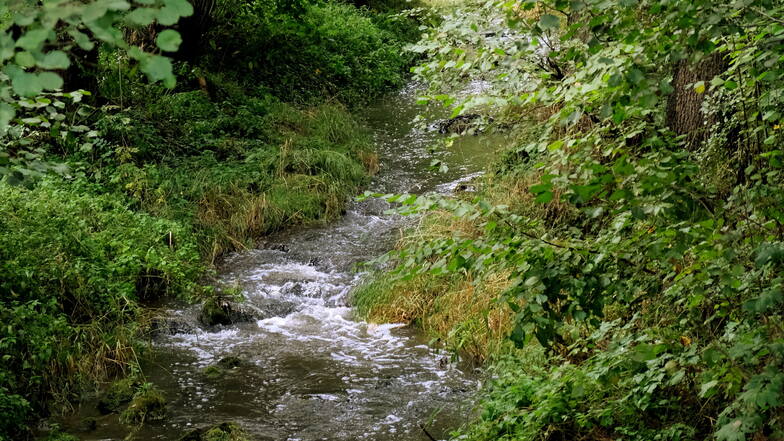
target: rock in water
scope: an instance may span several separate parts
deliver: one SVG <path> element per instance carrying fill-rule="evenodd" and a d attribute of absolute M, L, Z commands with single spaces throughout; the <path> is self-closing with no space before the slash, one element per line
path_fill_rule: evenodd
<path fill-rule="evenodd" d="M 245 433 L 236 423 L 230 422 L 226 422 L 217 425 L 196 429 L 185 434 L 179 441 L 249 441 L 248 437 Z"/>

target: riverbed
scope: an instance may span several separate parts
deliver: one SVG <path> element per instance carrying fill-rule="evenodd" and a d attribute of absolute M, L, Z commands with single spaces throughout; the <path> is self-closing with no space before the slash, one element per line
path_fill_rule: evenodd
<path fill-rule="evenodd" d="M 351 305 L 351 290 L 367 276 L 357 266 L 388 251 L 411 220 L 388 212 L 390 206 L 378 199 L 350 203 L 344 216 L 335 222 L 287 231 L 264 239 L 259 248 L 227 256 L 219 266 L 219 284 L 236 287 L 253 318 L 230 326 L 205 327 L 198 322 L 198 306 L 172 307 L 166 313 L 183 325 L 179 332 L 161 334 L 153 342 L 153 355 L 143 368 L 147 379 L 163 390 L 169 400 L 167 420 L 141 428 L 134 439 L 175 440 L 190 429 L 233 420 L 254 439 L 284 441 L 343 440 L 406 441 L 445 439 L 471 415 L 470 398 L 478 387 L 478 376 L 447 353 L 440 351 L 414 329 L 398 324 L 369 324 L 355 318 Z M 381 167 L 368 189 L 383 193 L 450 193 L 482 172 L 492 156 L 497 140 L 489 136 L 463 136 L 448 148 L 432 148 L 444 137 L 416 117 L 423 109 L 415 105 L 417 90 L 414 84 L 371 105 L 360 114 L 373 134 Z M 123 439 L 128 430 L 118 425 L 102 423 L 85 440 Z M 216 377 L 206 375 L 203 369 L 226 357 L 238 357 L 240 365 Z M 436 157 L 449 167 L 447 172 L 434 170 L 430 162 Z"/>

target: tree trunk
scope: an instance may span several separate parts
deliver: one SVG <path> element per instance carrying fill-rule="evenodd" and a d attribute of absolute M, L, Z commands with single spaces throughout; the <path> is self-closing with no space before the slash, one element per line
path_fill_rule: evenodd
<path fill-rule="evenodd" d="M 687 135 L 686 146 L 689 150 L 694 150 L 707 139 L 707 128 L 711 124 L 710 117 L 703 114 L 701 107 L 706 93 L 697 93 L 692 86 L 695 82 L 703 81 L 707 83 L 727 69 L 728 65 L 723 56 L 717 52 L 694 64 L 690 64 L 687 60 L 682 60 L 675 65 L 673 76 L 673 82 L 674 90 L 668 99 L 666 118 L 667 125 L 678 135 Z"/>
<path fill-rule="evenodd" d="M 62 76 L 64 83 L 63 90 L 68 91 L 85 90 L 93 93 L 93 99 L 97 98 L 98 80 L 98 65 L 99 51 L 97 43 L 94 48 L 90 50 L 86 50 L 76 47 L 71 51 L 71 63 L 67 70 L 62 72 Z"/>
<path fill-rule="evenodd" d="M 181 18 L 177 24 L 171 27 L 180 33 L 182 40 L 179 50 L 172 54 L 167 54 L 175 60 L 193 62 L 202 54 L 202 50 L 205 43 L 204 38 L 213 23 L 213 14 L 216 8 L 217 0 L 190 0 L 194 11 L 191 16 Z M 156 47 L 155 41 L 158 33 L 167 27 L 155 23 L 145 27 L 126 29 L 125 38 L 127 42 L 144 50 L 155 51 Z"/>
<path fill-rule="evenodd" d="M 190 62 L 196 60 L 201 54 L 205 43 L 204 38 L 213 23 L 213 16 L 216 6 L 216 0 L 190 0 L 193 6 L 194 12 L 190 17 L 185 17 L 180 20 L 177 26 L 183 40 L 179 51 L 174 56 L 176 59 Z"/>

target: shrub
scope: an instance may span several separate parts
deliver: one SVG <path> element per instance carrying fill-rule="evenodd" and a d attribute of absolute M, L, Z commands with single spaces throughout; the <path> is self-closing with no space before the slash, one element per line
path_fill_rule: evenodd
<path fill-rule="evenodd" d="M 0 319 L 4 324 L 0 329 L 0 352 L 4 361 L 0 366 L 0 402 L 5 415 L 17 415 L 14 419 L 3 418 L 3 432 L 18 435 L 33 410 L 40 410 L 42 399 L 55 391 L 68 393 L 70 385 L 88 378 L 100 378 L 122 369 L 133 353 L 134 338 L 140 325 L 134 322 L 140 318 L 139 302 L 152 300 L 166 294 L 189 294 L 202 268 L 196 245 L 189 230 L 181 224 L 128 210 L 121 197 L 114 195 L 93 195 L 75 185 L 64 188 L 59 182 L 46 182 L 31 190 L 0 184 Z"/>
<path fill-rule="evenodd" d="M 401 85 L 411 57 L 402 53 L 403 42 L 398 35 L 377 25 L 373 15 L 351 5 L 336 3 L 303 4 L 286 12 L 249 21 L 246 15 L 227 17 L 217 30 L 214 39 L 223 45 L 222 52 L 233 53 L 231 60 L 221 59 L 222 63 L 229 63 L 234 71 L 249 84 L 262 83 L 266 89 L 285 100 L 307 102 L 333 95 L 348 105 L 365 102 L 382 92 Z"/>

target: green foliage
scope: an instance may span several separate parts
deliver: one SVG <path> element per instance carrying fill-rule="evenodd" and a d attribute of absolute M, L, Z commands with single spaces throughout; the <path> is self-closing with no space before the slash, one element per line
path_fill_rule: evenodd
<path fill-rule="evenodd" d="M 165 397 L 161 391 L 151 383 L 145 383 L 140 387 L 131 400 L 129 405 L 120 415 L 120 421 L 124 424 L 134 426 L 138 426 L 150 421 L 160 420 L 164 418 L 166 414 L 166 401 Z"/>
<path fill-rule="evenodd" d="M 232 422 L 228 422 L 212 426 L 191 431 L 181 438 L 180 441 L 247 441 L 249 438 L 243 429 L 238 425 Z"/>
<path fill-rule="evenodd" d="M 345 201 L 366 180 L 367 170 L 362 161 L 370 156 L 370 140 L 355 120 L 339 106 L 321 106 L 306 113 L 267 97 L 263 99 L 248 98 L 243 105 L 214 105 L 197 91 L 168 96 L 148 106 L 145 113 L 108 115 L 97 124 L 106 129 L 106 138 L 112 141 L 128 143 L 126 148 L 89 152 L 84 159 L 87 173 L 97 174 L 106 187 L 126 194 L 138 203 L 140 208 L 157 216 L 188 222 L 198 238 L 202 252 L 210 261 L 224 252 L 248 246 L 258 236 L 298 223 L 336 216 L 340 211 Z M 107 176 L 108 166 L 118 160 L 130 161 Z M 108 164 L 90 158 L 107 156 Z M 74 152 L 69 157 L 77 160 L 84 153 Z"/>
<path fill-rule="evenodd" d="M 538 125 L 539 138 L 523 140 L 499 169 L 526 182 L 514 204 L 487 199 L 488 192 L 470 201 L 387 195 L 387 199 L 401 203 L 403 213 L 445 209 L 480 229 L 481 235 L 453 232 L 392 254 L 402 278 L 466 273 L 477 279 L 489 271 L 510 273 L 510 286 L 497 294 L 516 314 L 510 338 L 521 348 L 543 347 L 548 355 L 533 373 L 515 358 L 501 368 L 503 376 L 488 392 L 481 419 L 464 434 L 469 439 L 707 439 L 730 440 L 783 438 L 781 373 L 784 366 L 780 245 L 782 241 L 781 99 L 784 86 L 781 67 L 782 3 L 773 1 L 727 2 L 650 0 L 641 2 L 543 1 L 480 4 L 461 10 L 410 48 L 429 57 L 415 71 L 434 88 L 428 98 L 454 106 L 455 115 L 476 107 L 489 111 L 504 106 L 509 125 Z M 488 80 L 489 88 L 460 98 L 441 93 L 459 77 Z M 712 62 L 720 68 L 708 78 L 682 81 L 684 69 L 705 74 Z M 678 128 L 676 122 L 689 112 L 701 122 L 688 129 Z M 675 98 L 684 93 L 700 105 L 690 108 Z"/>
<path fill-rule="evenodd" d="M 0 183 L 0 242 L 6 255 L 0 252 L 0 287 L 3 301 L 0 316 L 7 325 L 0 333 L 0 351 L 7 362 L 0 370 L 0 403 L 6 415 L 15 415 L 0 432 L 22 437 L 25 426 L 52 395 L 65 399 L 82 384 L 110 375 L 134 365 L 134 347 L 143 327 L 143 304 L 166 294 L 199 295 L 198 283 L 207 265 L 226 251 L 248 247 L 258 236 L 284 227 L 338 215 L 348 197 L 366 180 L 368 170 L 364 162 L 372 159 L 369 137 L 350 114 L 336 104 L 301 110 L 267 96 L 217 103 L 197 91 L 165 94 L 141 107 L 122 109 L 108 106 L 97 109 L 77 102 L 89 111 L 73 125 L 91 125 L 95 130 L 49 136 L 50 150 L 41 152 L 43 158 L 65 160 L 73 180 L 47 179 L 25 188 Z M 146 414 L 128 415 L 128 421 L 139 422 Z M 116 410 L 120 403 L 108 403 L 107 410 Z"/>
<path fill-rule="evenodd" d="M 106 414 L 118 411 L 123 405 L 129 403 L 133 398 L 138 384 L 136 379 L 132 377 L 126 377 L 111 383 L 107 390 L 100 397 L 96 406 L 101 413 Z"/>
<path fill-rule="evenodd" d="M 129 362 L 133 343 L 131 338 L 139 318 L 138 301 L 154 299 L 167 293 L 189 293 L 202 269 L 196 246 L 188 229 L 179 224 L 128 210 L 123 199 L 114 195 L 94 195 L 75 185 L 65 188 L 61 183 L 47 182 L 32 190 L 0 184 L 0 262 L 0 312 L 4 325 L 0 331 L 0 350 L 3 360 L 0 376 L 4 414 L 18 416 L 13 419 L 3 418 L 3 433 L 22 435 L 24 425 L 41 404 L 40 399 L 53 391 L 68 391 L 68 383 L 105 375 L 104 360 L 111 359 L 117 369 Z"/>
<path fill-rule="evenodd" d="M 194 11 L 188 0 L 150 0 L 140 7 L 123 0 L 98 0 L 83 2 L 53 0 L 41 3 L 24 0 L 9 0 L 0 5 L 0 17 L 9 17 L 0 23 L 0 143 L 4 144 L 0 152 L 0 176 L 15 172 L 15 179 L 19 181 L 21 173 L 40 172 L 42 167 L 38 152 L 29 148 L 31 135 L 43 130 L 62 130 L 65 117 L 57 100 L 50 100 L 51 93 L 59 97 L 61 88 L 73 93 L 77 87 L 65 83 L 81 61 L 73 53 L 97 51 L 96 45 L 101 44 L 125 49 L 130 58 L 137 62 L 150 81 L 160 81 L 170 88 L 176 84 L 171 61 L 165 57 L 127 44 L 120 26 L 147 26 L 155 22 L 168 27 Z M 176 30 L 167 29 L 161 32 L 157 40 L 158 49 L 171 52 L 178 48 L 181 38 Z M 9 168 L 7 164 L 12 161 L 16 167 Z"/>
<path fill-rule="evenodd" d="M 225 252 L 250 247 L 258 236 L 292 225 L 336 217 L 377 164 L 368 134 L 335 98 L 352 103 L 363 102 L 400 83 L 412 56 L 399 51 L 404 39 L 416 38 L 417 15 L 401 14 L 390 4 L 383 14 L 343 4 L 302 1 L 219 1 L 215 10 L 201 11 L 184 0 L 115 1 L 111 0 L 33 2 L 16 0 L 0 4 L 0 281 L 0 415 L 0 438 L 28 439 L 35 418 L 80 395 L 80 388 L 134 371 L 146 317 L 145 304 L 166 295 L 200 297 L 211 262 Z M 133 390 L 135 397 L 122 419 L 134 425 L 156 416 L 163 406 L 152 393 L 144 396 L 133 380 L 121 380 L 104 398 L 106 411 L 119 411 Z M 184 61 L 178 50 L 191 42 L 186 23 L 167 29 L 194 12 L 208 27 L 202 41 L 209 45 L 197 60 Z M 283 103 L 280 97 L 312 104 L 306 108 Z"/>
<path fill-rule="evenodd" d="M 404 75 L 412 60 L 410 55 L 402 53 L 403 38 L 411 38 L 415 21 L 407 15 L 369 13 L 347 4 L 328 2 L 303 2 L 294 7 L 253 8 L 234 15 L 226 16 L 214 33 L 213 41 L 220 45 L 216 56 L 222 53 L 233 53 L 231 59 L 222 59 L 208 62 L 228 65 L 250 88 L 260 82 L 265 89 L 286 100 L 310 102 L 332 96 L 347 104 L 364 103 L 383 92 L 402 85 Z M 405 27 L 404 36 L 392 32 Z"/>

